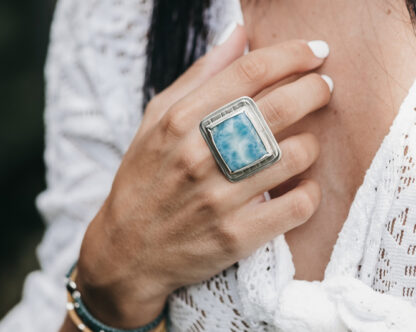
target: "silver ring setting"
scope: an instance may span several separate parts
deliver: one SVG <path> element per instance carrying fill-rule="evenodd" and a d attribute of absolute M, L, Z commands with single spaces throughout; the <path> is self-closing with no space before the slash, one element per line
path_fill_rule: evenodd
<path fill-rule="evenodd" d="M 265 120 L 256 103 L 249 97 L 242 97 L 211 113 L 202 120 L 200 124 L 200 130 L 212 153 L 219 167 L 229 181 L 236 182 L 244 179 L 258 172 L 281 159 L 281 151 L 275 138 Z"/>

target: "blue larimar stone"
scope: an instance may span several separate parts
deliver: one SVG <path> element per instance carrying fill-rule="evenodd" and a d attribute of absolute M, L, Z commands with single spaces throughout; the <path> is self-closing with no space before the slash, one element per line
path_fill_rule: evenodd
<path fill-rule="evenodd" d="M 250 164 L 263 157 L 267 152 L 265 147 L 261 139 L 257 133 L 252 123 L 244 112 L 239 114 L 224 121 L 212 128 L 212 136 L 218 151 L 228 166 L 230 170 L 234 172 Z"/>

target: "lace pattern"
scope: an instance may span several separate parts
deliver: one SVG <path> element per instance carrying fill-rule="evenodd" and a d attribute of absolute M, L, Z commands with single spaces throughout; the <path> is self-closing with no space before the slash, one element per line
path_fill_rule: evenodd
<path fill-rule="evenodd" d="M 219 331 L 263 331 L 318 332 L 332 331 L 411 331 L 415 329 L 416 263 L 416 84 L 404 102 L 390 132 L 380 148 L 357 194 L 335 247 L 323 282 L 293 281 L 294 268 L 288 247 L 282 235 L 258 249 L 253 255 L 204 282 L 177 290 L 169 299 L 172 332 Z M 142 89 L 145 64 L 146 35 L 152 6 L 151 0 L 60 0 L 55 15 L 46 70 L 47 84 L 46 135 L 47 190 L 39 196 L 37 204 L 49 227 L 37 252 L 43 270 L 32 273 L 26 280 L 22 302 L 12 310 L 0 324 L 0 331 L 57 331 L 65 314 L 65 293 L 63 277 L 75 259 L 87 224 L 98 210 L 110 188 L 113 177 L 125 152 L 141 121 Z M 238 0 L 223 1 L 215 0 L 208 14 L 211 23 L 210 44 L 231 21 L 242 21 Z"/>

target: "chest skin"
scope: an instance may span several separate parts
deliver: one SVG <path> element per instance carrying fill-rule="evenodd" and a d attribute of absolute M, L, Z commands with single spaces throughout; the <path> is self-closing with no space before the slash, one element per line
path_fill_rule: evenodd
<path fill-rule="evenodd" d="M 365 173 L 397 113 L 400 105 L 416 75 L 415 65 L 405 67 L 403 63 L 412 63 L 416 39 L 405 7 L 391 7 L 390 1 L 379 1 L 376 5 L 360 0 L 345 1 L 341 0 L 243 0 L 242 5 L 246 28 L 252 50 L 290 39 L 303 39 L 308 40 L 323 39 L 329 43 L 331 50 L 330 56 L 319 71 L 333 77 L 335 88 L 332 100 L 328 106 L 313 113 L 278 135 L 278 141 L 296 133 L 309 132 L 316 135 L 321 145 L 321 156 L 309 170 L 283 185 L 271 191 L 272 198 L 280 195 L 295 185 L 299 179 L 312 178 L 319 182 L 322 192 L 322 202 L 314 216 L 305 224 L 287 233 L 286 238 L 292 253 L 296 269 L 295 278 L 303 280 L 322 280 L 339 232 L 343 225 L 356 192 L 363 180 Z"/>

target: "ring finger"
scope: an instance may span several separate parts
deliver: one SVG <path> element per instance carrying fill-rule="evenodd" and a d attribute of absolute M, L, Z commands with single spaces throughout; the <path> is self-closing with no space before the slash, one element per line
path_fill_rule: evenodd
<path fill-rule="evenodd" d="M 321 108 L 329 103 L 333 86 L 332 80 L 328 76 L 312 73 L 300 78 L 294 82 L 280 87 L 270 92 L 261 98 L 256 102 L 259 108 L 266 120 L 273 134 L 277 134 L 289 126 L 297 122 L 308 114 Z"/>
<path fill-rule="evenodd" d="M 257 105 L 264 115 L 272 131 L 275 135 L 284 129 L 293 124 L 310 113 L 319 109 L 324 106 L 329 102 L 333 85 L 332 80 L 328 77 L 319 75 L 314 73 L 303 77 L 294 82 L 276 89 L 272 91 L 257 101 Z M 250 192 L 254 196 L 271 189 L 279 185 L 294 176 L 303 172 L 311 166 L 316 160 L 319 154 L 319 145 L 315 137 L 309 134 L 303 134 L 297 136 L 291 137 L 281 143 L 282 157 L 281 161 L 243 181 L 241 185 L 246 188 L 241 191 Z"/>
<path fill-rule="evenodd" d="M 313 134 L 305 133 L 289 137 L 282 141 L 280 145 L 282 152 L 282 159 L 274 165 L 265 169 L 258 173 L 238 183 L 231 183 L 225 180 L 219 170 L 215 170 L 218 176 L 209 176 L 211 190 L 221 191 L 227 205 L 240 206 L 242 202 L 246 202 L 251 200 L 255 197 L 285 182 L 295 176 L 304 172 L 317 160 L 320 151 L 318 142 Z M 214 168 L 214 163 L 210 163 L 210 168 Z M 209 171 L 207 166 L 205 172 Z"/>

